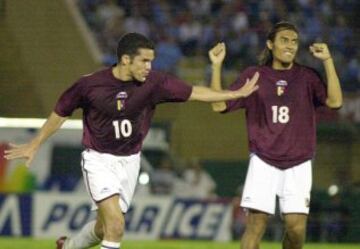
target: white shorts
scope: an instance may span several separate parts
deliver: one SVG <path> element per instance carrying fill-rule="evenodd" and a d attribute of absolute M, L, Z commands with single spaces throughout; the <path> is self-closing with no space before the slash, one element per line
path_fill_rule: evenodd
<path fill-rule="evenodd" d="M 119 204 L 123 213 L 126 213 L 130 205 L 137 182 L 140 166 L 140 153 L 128 156 L 117 156 L 105 153 L 100 153 L 93 150 L 87 149 L 82 152 L 82 169 L 86 188 L 93 201 L 93 210 L 97 210 L 97 203 L 114 195 L 119 195 Z"/>
<path fill-rule="evenodd" d="M 268 164 L 253 153 L 250 157 L 249 166 L 247 174 L 241 202 L 241 206 L 248 209 L 252 209 L 275 215 L 276 199 L 278 195 L 279 199 L 280 212 L 283 214 L 290 213 L 300 213 L 309 214 L 310 195 L 312 180 L 312 166 L 311 159 L 294 167 L 284 170 L 279 169 Z"/>

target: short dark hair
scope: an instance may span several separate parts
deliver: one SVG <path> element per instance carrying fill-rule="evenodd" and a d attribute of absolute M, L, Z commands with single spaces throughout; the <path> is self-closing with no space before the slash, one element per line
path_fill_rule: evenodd
<path fill-rule="evenodd" d="M 142 48 L 155 50 L 154 49 L 155 47 L 153 42 L 143 35 L 138 33 L 126 33 L 126 34 L 122 36 L 118 42 L 117 53 L 117 57 L 119 62 L 120 61 L 122 56 L 126 54 L 132 57 L 138 54 L 138 49 Z"/>
<path fill-rule="evenodd" d="M 267 40 L 274 42 L 276 35 L 278 32 L 286 30 L 291 30 L 299 34 L 299 32 L 295 25 L 289 22 L 283 21 L 276 23 L 268 33 L 267 36 Z M 273 57 L 271 52 L 266 45 L 264 49 L 261 53 L 259 57 L 259 64 L 262 65 L 269 65 L 272 63 Z"/>

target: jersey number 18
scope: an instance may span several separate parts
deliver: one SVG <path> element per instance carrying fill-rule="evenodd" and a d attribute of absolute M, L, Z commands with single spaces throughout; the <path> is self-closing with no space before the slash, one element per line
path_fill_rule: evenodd
<path fill-rule="evenodd" d="M 132 133 L 132 126 L 131 122 L 127 119 L 125 119 L 120 121 L 116 120 L 112 122 L 114 123 L 112 123 L 114 127 L 115 134 L 115 138 L 118 139 L 122 138 L 122 137 L 126 138 L 130 136 Z"/>
<path fill-rule="evenodd" d="M 278 106 L 274 105 L 273 107 L 272 105 L 272 119 L 273 123 L 280 123 L 284 124 L 289 122 L 290 118 L 289 113 L 289 108 L 286 106 Z"/>

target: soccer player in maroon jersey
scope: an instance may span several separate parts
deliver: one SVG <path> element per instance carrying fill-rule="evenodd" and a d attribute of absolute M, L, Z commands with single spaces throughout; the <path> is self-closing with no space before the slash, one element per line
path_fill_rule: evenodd
<path fill-rule="evenodd" d="M 241 202 L 241 206 L 248 210 L 246 229 L 242 238 L 241 249 L 258 249 L 270 215 L 275 215 L 276 196 L 278 196 L 285 229 L 283 244 L 283 249 L 295 249 L 302 248 L 305 238 L 307 216 L 309 211 L 310 193 L 312 181 L 312 170 L 311 161 L 315 155 L 316 133 L 315 109 L 319 106 L 327 106 L 331 108 L 340 108 L 342 104 L 342 95 L 339 81 L 329 49 L 325 43 L 315 43 L 310 46 L 310 51 L 314 57 L 321 61 L 325 69 L 327 80 L 325 84 L 313 69 L 296 63 L 295 57 L 299 47 L 299 33 L 295 26 L 286 22 L 280 22 L 271 29 L 267 37 L 266 46 L 258 66 L 249 67 L 243 71 L 236 81 L 230 86 L 231 90 L 238 89 L 245 84 L 254 72 L 260 72 L 260 77 L 258 82 L 259 90 L 245 98 L 223 102 L 213 103 L 213 110 L 224 113 L 231 112 L 241 108 L 245 108 L 250 154 L 249 166 Z M 220 77 L 222 60 L 218 60 L 219 63 L 213 64 L 212 86 L 213 90 L 221 90 Z M 222 42 L 214 48 L 218 57 L 225 58 L 225 46 Z"/>
<path fill-rule="evenodd" d="M 11 149 L 5 152 L 6 159 L 25 158 L 28 167 L 42 143 L 62 126 L 75 109 L 79 108 L 83 109 L 83 137 L 82 142 L 85 148 L 82 154 L 82 168 L 86 186 L 94 204 L 93 208 L 97 210 L 97 219 L 84 226 L 80 233 L 71 238 L 61 237 L 57 242 L 57 249 L 78 249 L 88 248 L 101 242 L 101 249 L 116 249 L 120 247 L 120 243 L 124 230 L 124 214 L 128 210 L 134 191 L 140 167 L 140 152 L 143 141 L 149 129 L 151 120 L 157 104 L 168 102 L 181 102 L 192 100 L 208 102 L 221 101 L 245 97 L 257 90 L 258 73 L 255 73 L 251 80 L 240 89 L 233 91 L 216 91 L 209 88 L 198 86 L 191 86 L 171 75 L 151 70 L 151 64 L 155 56 L 153 43 L 143 36 L 136 33 L 128 33 L 119 40 L 117 51 L 118 63 L 113 66 L 89 75 L 83 76 L 64 92 L 57 102 L 55 108 L 35 138 L 27 144 L 21 145 L 12 145 Z M 212 61 L 217 64 L 217 55 L 210 51 Z"/>

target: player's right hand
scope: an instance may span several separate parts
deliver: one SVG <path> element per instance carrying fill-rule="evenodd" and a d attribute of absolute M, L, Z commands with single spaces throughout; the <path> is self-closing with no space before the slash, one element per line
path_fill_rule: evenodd
<path fill-rule="evenodd" d="M 209 55 L 210 61 L 211 59 L 212 64 L 219 65 L 220 65 L 223 63 L 226 53 L 226 49 L 225 44 L 226 43 L 223 42 L 219 43 L 211 49 L 210 49 L 208 53 Z"/>
<path fill-rule="evenodd" d="M 238 94 L 242 97 L 247 97 L 253 93 L 253 92 L 257 91 L 259 87 L 257 84 L 258 80 L 260 75 L 259 72 L 256 72 L 249 81 L 249 79 L 247 79 L 245 84 L 239 89 L 237 90 Z"/>
<path fill-rule="evenodd" d="M 38 147 L 35 143 L 30 143 L 26 144 L 18 145 L 14 144 L 10 144 L 10 149 L 6 150 L 5 149 L 5 153 L 4 158 L 6 158 L 7 160 L 20 159 L 26 159 L 25 163 L 26 167 L 30 167 L 32 161 L 37 151 Z"/>

